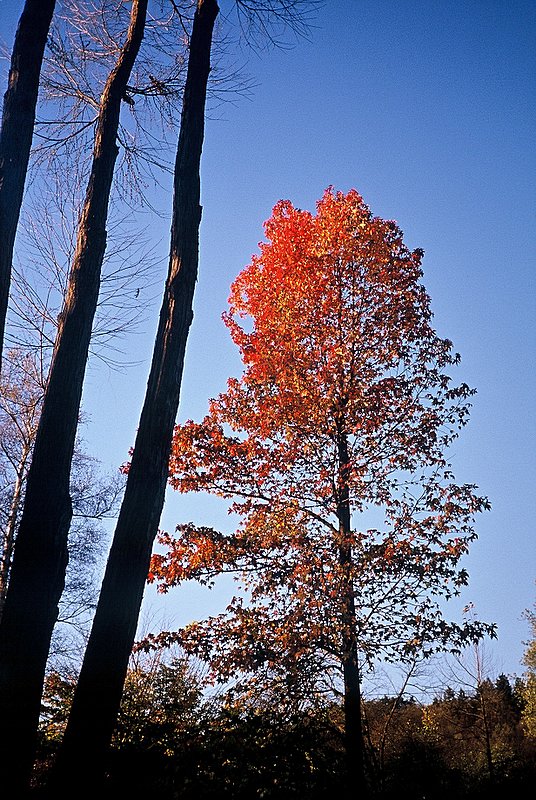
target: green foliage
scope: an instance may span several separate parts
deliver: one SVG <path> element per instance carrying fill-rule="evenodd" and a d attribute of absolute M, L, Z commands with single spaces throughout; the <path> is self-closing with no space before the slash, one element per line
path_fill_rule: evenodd
<path fill-rule="evenodd" d="M 161 661 L 158 653 L 155 659 L 147 663 L 137 663 L 129 670 L 125 683 L 119 715 L 113 741 L 114 748 L 124 750 L 153 750 L 167 754 L 174 752 L 177 746 L 177 738 L 193 727 L 201 701 L 200 679 L 193 672 L 184 658 L 174 658 L 168 663 Z"/>
<path fill-rule="evenodd" d="M 522 714 L 523 725 L 526 733 L 531 739 L 536 740 L 536 612 L 527 611 L 525 615 L 531 627 L 532 637 L 527 643 L 523 661 L 527 669 L 525 675 L 525 682 L 523 692 L 523 696 L 524 706 Z"/>
<path fill-rule="evenodd" d="M 328 703 L 320 707 L 289 711 L 280 704 L 277 695 L 255 702 L 235 694 L 209 695 L 199 672 L 182 657 L 166 658 L 161 654 L 131 663 L 108 767 L 108 775 L 103 798 L 141 798 L 157 794 L 161 800 L 250 800 L 254 798 L 318 800 L 340 793 L 344 759 L 342 712 L 338 704 Z M 521 723 L 526 682 L 500 675 L 495 681 L 483 680 L 478 690 L 457 691 L 447 686 L 433 702 L 424 705 L 411 697 L 384 697 L 365 702 L 367 769 L 373 798 L 398 799 L 402 785 L 405 799 L 472 800 L 489 795 L 492 784 L 506 795 L 521 800 L 530 797 L 536 774 L 536 750 Z M 65 725 L 75 678 L 52 673 L 47 679 L 42 716 L 42 772 L 48 765 Z M 492 782 L 488 774 L 482 713 L 484 703 L 489 731 L 494 772 Z"/>

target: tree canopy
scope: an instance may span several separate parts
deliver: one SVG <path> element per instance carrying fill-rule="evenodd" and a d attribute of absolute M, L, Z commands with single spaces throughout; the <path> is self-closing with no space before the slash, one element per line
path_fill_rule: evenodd
<path fill-rule="evenodd" d="M 460 625 L 443 618 L 442 600 L 458 594 L 469 578 L 460 561 L 475 537 L 474 516 L 489 505 L 472 484 L 455 484 L 447 450 L 467 420 L 473 391 L 466 384 L 454 385 L 447 372 L 460 361 L 449 340 L 440 338 L 433 328 L 430 300 L 422 283 L 422 250 L 409 250 L 396 223 L 375 217 L 355 189 L 346 194 L 327 189 L 313 214 L 281 200 L 265 226 L 266 241 L 232 285 L 229 311 L 223 316 L 244 363 L 243 377 L 229 379 L 227 390 L 212 401 L 205 420 L 176 426 L 169 483 L 180 492 L 205 491 L 225 497 L 242 520 L 232 536 L 190 524 L 178 525 L 178 536 L 160 535 L 165 552 L 153 556 L 150 580 L 158 580 L 161 591 L 190 578 L 207 581 L 223 571 L 235 572 L 249 599 L 238 593 L 224 614 L 157 637 L 159 642 L 179 639 L 183 645 L 212 662 L 215 676 L 226 680 L 238 671 L 257 675 L 261 668 L 287 686 L 293 674 L 324 684 L 332 669 L 337 673 L 345 661 L 349 635 L 355 635 L 362 662 L 379 658 L 401 659 L 446 648 L 455 648 L 494 629 L 473 620 Z M 349 617 L 345 602 L 349 592 L 356 607 Z M 352 523 L 340 524 L 346 506 Z"/>

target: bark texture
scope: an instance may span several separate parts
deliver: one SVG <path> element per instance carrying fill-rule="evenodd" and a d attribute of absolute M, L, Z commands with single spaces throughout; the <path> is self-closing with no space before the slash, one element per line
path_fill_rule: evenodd
<path fill-rule="evenodd" d="M 69 278 L 67 294 L 59 326 L 27 483 L 23 510 L 16 541 L 7 594 L 0 626 L 0 716 L 8 736 L 0 751 L 0 761 L 22 787 L 27 783 L 32 767 L 45 668 L 53 629 L 58 613 L 58 604 L 64 585 L 67 562 L 67 539 L 72 513 L 69 483 L 84 377 L 106 243 L 106 226 L 109 200 L 118 148 L 116 143 L 121 103 L 143 36 L 148 0 L 133 0 L 130 23 L 126 41 L 102 94 L 96 131 L 92 167 L 79 225 L 76 250 Z"/>
<path fill-rule="evenodd" d="M 4 96 L 3 112 L 0 133 L 0 371 L 2 363 L 2 350 L 10 284 L 14 244 L 21 207 L 34 127 L 40 75 L 44 51 L 56 0 L 26 0 L 16 33 L 12 54 L 7 90 Z"/>
<path fill-rule="evenodd" d="M 148 382 L 123 500 L 104 577 L 99 600 L 66 731 L 52 779 L 54 796 L 67 796 L 75 776 L 82 774 L 97 783 L 101 775 L 108 746 L 114 729 L 130 655 L 134 641 L 153 543 L 158 529 L 168 475 L 168 462 L 178 405 L 187 337 L 193 316 L 192 305 L 198 269 L 199 227 L 201 218 L 200 195 L 200 163 L 204 133 L 205 104 L 214 23 L 219 9 L 215 0 L 198 0 L 192 32 L 175 169 L 170 261 Z"/>

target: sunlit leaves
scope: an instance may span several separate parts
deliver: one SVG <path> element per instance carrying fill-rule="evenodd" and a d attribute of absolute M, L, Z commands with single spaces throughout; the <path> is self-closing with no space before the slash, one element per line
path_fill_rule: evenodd
<path fill-rule="evenodd" d="M 232 537 L 193 525 L 179 526 L 177 537 L 163 536 L 166 555 L 154 556 L 151 577 L 164 590 L 189 578 L 210 582 L 220 572 L 234 572 L 249 601 L 235 598 L 223 615 L 189 627 L 178 634 L 181 644 L 207 659 L 225 680 L 235 673 L 298 669 L 298 664 L 315 664 L 319 682 L 343 660 L 349 621 L 343 605 L 349 586 L 358 608 L 352 622 L 363 658 L 404 658 L 452 646 L 482 635 L 486 627 L 475 622 L 461 626 L 444 621 L 437 601 L 456 595 L 468 580 L 460 562 L 474 537 L 473 518 L 488 505 L 471 484 L 456 485 L 446 452 L 466 422 L 473 390 L 465 384 L 454 386 L 448 373 L 460 361 L 449 340 L 439 338 L 432 326 L 431 302 L 422 284 L 422 250 L 408 250 L 397 224 L 374 217 L 356 190 L 344 194 L 327 189 L 314 214 L 297 209 L 288 201 L 278 203 L 265 227 L 266 241 L 232 285 L 226 323 L 243 359 L 244 375 L 228 381 L 227 391 L 212 400 L 205 420 L 176 427 L 169 483 L 181 492 L 206 491 L 227 498 L 242 521 Z M 341 509 L 349 503 L 352 530 L 341 528 Z"/>

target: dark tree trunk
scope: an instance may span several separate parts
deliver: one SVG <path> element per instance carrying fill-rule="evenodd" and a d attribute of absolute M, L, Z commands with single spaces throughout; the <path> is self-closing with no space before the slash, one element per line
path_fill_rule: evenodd
<path fill-rule="evenodd" d="M 0 132 L 0 371 L 2 360 L 2 349 L 11 275 L 13 252 L 33 134 L 41 66 L 48 33 L 55 5 L 55 0 L 26 0 L 16 33 L 12 54 L 7 91 L 4 97 L 2 120 Z"/>
<path fill-rule="evenodd" d="M 118 712 L 130 654 L 134 641 L 153 543 L 158 528 L 168 476 L 168 462 L 179 397 L 186 343 L 193 315 L 192 306 L 198 267 L 199 226 L 201 217 L 199 172 L 204 132 L 204 120 L 213 26 L 219 9 L 215 0 L 198 0 L 192 32 L 175 170 L 170 262 L 148 382 L 123 500 L 104 577 L 97 609 L 76 690 L 68 724 L 51 783 L 54 795 L 68 795 L 75 776 L 80 775 L 99 781 Z"/>
<path fill-rule="evenodd" d="M 339 525 L 339 561 L 342 568 L 344 579 L 342 602 L 342 641 L 344 688 L 345 754 L 346 760 L 345 797 L 360 800 L 367 797 L 368 791 L 365 770 L 360 681 L 357 646 L 355 602 L 352 574 L 351 519 L 349 496 L 349 461 L 347 437 L 344 432 L 340 431 L 338 437 L 339 480 L 337 510 Z"/>
<path fill-rule="evenodd" d="M 16 541 L 7 594 L 0 626 L 0 715 L 7 740 L 0 752 L 5 771 L 24 784 L 31 771 L 44 675 L 52 631 L 57 618 L 59 600 L 63 589 L 67 562 L 67 537 L 72 514 L 69 486 L 70 472 L 92 326 L 98 298 L 101 269 L 105 250 L 107 213 L 115 163 L 118 151 L 116 143 L 121 103 L 143 36 L 148 0 L 134 0 L 127 39 L 102 94 L 96 133 L 92 168 L 78 230 L 77 246 L 69 279 L 67 295 L 61 317 L 30 468 L 28 474 L 24 506 Z"/>

